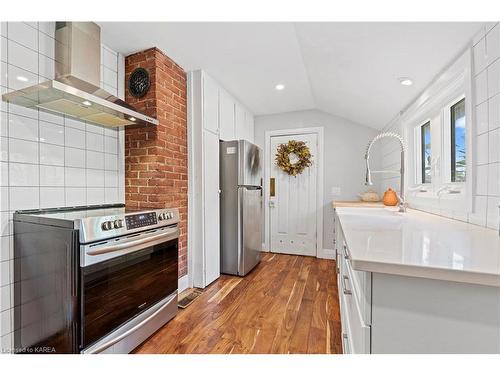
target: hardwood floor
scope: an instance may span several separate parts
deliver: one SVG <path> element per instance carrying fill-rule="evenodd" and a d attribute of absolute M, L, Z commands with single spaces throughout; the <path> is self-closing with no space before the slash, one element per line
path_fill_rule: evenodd
<path fill-rule="evenodd" d="M 179 310 L 177 316 L 135 350 L 135 353 L 322 353 L 341 353 L 341 327 L 334 261 L 307 257 L 266 253 L 261 262 L 250 274 L 243 278 L 224 275 L 204 290 L 203 294 L 184 310 Z"/>

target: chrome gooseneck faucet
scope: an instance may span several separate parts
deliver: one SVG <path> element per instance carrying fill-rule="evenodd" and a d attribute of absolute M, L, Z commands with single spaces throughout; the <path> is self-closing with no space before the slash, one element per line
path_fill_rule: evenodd
<path fill-rule="evenodd" d="M 405 151 L 406 149 L 403 138 L 399 135 L 395 133 L 391 132 L 386 132 L 378 134 L 373 140 L 371 140 L 367 146 L 365 154 L 366 166 L 366 170 L 365 185 L 373 185 L 371 177 L 372 173 L 400 173 L 400 195 L 398 195 L 399 201 L 399 212 L 406 212 L 407 204 L 405 200 L 404 189 L 404 181 L 405 171 L 404 167 L 405 163 Z M 386 137 L 395 138 L 400 142 L 401 152 L 401 165 L 400 170 L 382 170 L 374 171 L 370 170 L 369 160 L 371 147 L 378 140 Z"/>

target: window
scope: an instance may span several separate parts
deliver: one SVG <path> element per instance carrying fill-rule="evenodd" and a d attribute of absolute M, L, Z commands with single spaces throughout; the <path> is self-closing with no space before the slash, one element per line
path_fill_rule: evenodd
<path fill-rule="evenodd" d="M 451 182 L 465 182 L 466 176 L 466 154 L 465 119 L 465 99 L 463 99 L 450 107 L 451 128 L 450 129 L 451 140 L 450 144 L 451 154 Z"/>
<path fill-rule="evenodd" d="M 431 134 L 430 121 L 421 126 L 420 133 L 420 139 L 421 161 L 421 179 L 423 184 L 431 182 Z"/>

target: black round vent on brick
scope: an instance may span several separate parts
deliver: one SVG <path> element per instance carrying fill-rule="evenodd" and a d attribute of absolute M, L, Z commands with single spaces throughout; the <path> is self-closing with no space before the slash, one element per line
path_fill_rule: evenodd
<path fill-rule="evenodd" d="M 136 68 L 130 75 L 128 83 L 128 87 L 129 93 L 133 96 L 138 98 L 144 96 L 148 91 L 150 87 L 150 79 L 149 74 L 147 70 L 143 68 Z"/>

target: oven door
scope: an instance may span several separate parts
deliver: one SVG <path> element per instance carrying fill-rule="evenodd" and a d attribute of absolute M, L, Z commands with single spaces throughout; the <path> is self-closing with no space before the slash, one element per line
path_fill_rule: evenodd
<path fill-rule="evenodd" d="M 157 229 L 92 245 L 82 245 L 81 250 L 82 259 L 81 270 L 81 296 L 82 350 L 133 318 L 177 290 L 178 278 L 178 226 Z"/>

